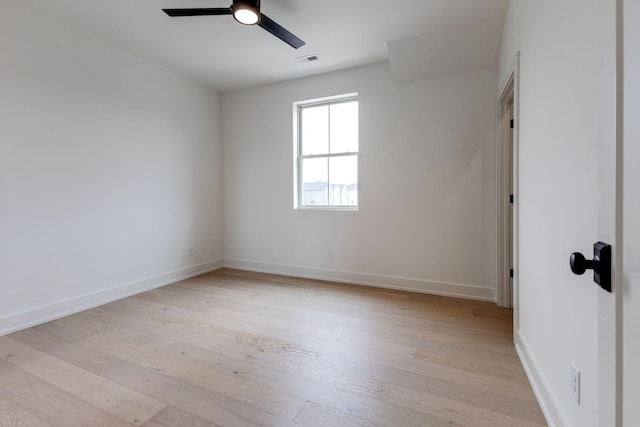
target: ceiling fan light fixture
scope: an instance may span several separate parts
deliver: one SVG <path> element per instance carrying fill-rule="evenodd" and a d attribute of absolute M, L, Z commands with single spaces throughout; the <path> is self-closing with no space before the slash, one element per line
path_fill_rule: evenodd
<path fill-rule="evenodd" d="M 234 0 L 232 8 L 233 8 L 233 16 L 236 21 L 242 24 L 247 25 L 254 25 L 258 23 L 260 18 L 259 0 Z"/>
<path fill-rule="evenodd" d="M 304 41 L 271 19 L 260 12 L 260 0 L 233 0 L 232 6 L 224 8 L 190 8 L 168 9 L 162 9 L 165 13 L 171 17 L 178 17 L 218 15 L 232 15 L 237 22 L 246 25 L 257 25 L 289 45 L 295 49 L 297 49 L 305 45 Z"/>

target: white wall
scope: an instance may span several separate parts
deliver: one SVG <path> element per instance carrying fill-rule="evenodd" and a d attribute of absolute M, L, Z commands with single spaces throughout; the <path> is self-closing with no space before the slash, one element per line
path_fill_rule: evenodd
<path fill-rule="evenodd" d="M 225 265 L 247 269 L 380 285 L 492 300 L 496 297 L 495 122 L 497 74 L 495 69 L 400 85 L 392 84 L 389 65 L 385 63 L 257 88 L 223 94 L 224 222 Z M 359 92 L 360 108 L 359 212 L 293 210 L 293 101 Z M 334 259 L 325 258 L 326 248 L 334 248 Z"/>
<path fill-rule="evenodd" d="M 50 318 L 221 265 L 222 252 L 221 169 L 221 116 L 219 95 L 142 58 L 78 30 L 19 1 L 0 0 L 0 288 L 0 334 Z M 187 257 L 188 246 L 193 247 L 194 256 Z"/>
<path fill-rule="evenodd" d="M 597 348 L 597 287 L 588 275 L 577 277 L 570 272 L 568 261 L 570 253 L 579 251 L 590 257 L 593 243 L 598 240 L 597 174 L 598 122 L 598 16 L 596 0 L 512 0 L 507 15 L 500 65 L 500 76 L 504 77 L 517 51 L 521 50 L 519 188 L 520 236 L 519 245 L 520 327 L 517 337 L 542 404 L 551 425 L 596 426 L 598 418 L 597 386 L 598 382 Z M 580 406 L 575 402 L 569 392 L 570 362 L 582 372 L 582 393 Z"/>

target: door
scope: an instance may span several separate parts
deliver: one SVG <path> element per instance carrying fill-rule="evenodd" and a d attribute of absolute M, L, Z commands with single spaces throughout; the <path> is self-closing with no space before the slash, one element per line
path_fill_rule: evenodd
<path fill-rule="evenodd" d="M 500 307 L 514 307 L 514 332 L 518 327 L 518 291 L 516 283 L 517 279 L 517 216 L 515 212 L 516 206 L 513 201 L 517 194 L 516 186 L 517 178 L 517 143 L 518 109 L 517 102 L 519 78 L 519 52 L 515 58 L 502 89 L 498 102 L 498 112 L 499 116 L 498 129 L 497 164 L 498 236 L 498 283 L 497 302 Z"/>
<path fill-rule="evenodd" d="M 623 222 L 624 226 L 623 245 L 623 301 L 622 305 L 623 323 L 623 427 L 631 427 L 640 426 L 640 167 L 640 78 L 640 5 L 638 0 L 624 0 L 624 40 L 624 74 L 623 175 Z"/>
<path fill-rule="evenodd" d="M 506 184 L 509 201 L 507 208 L 508 212 L 507 217 L 506 237 L 508 254 L 507 257 L 509 273 L 507 280 L 509 289 L 506 307 L 513 307 L 513 295 L 514 263 L 514 196 L 514 140 L 515 119 L 514 110 L 514 93 L 508 100 L 508 106 L 507 115 L 510 124 L 507 136 L 507 184 Z"/>

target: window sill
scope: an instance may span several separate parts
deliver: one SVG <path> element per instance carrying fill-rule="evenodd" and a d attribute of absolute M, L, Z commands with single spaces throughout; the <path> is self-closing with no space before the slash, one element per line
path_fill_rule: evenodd
<path fill-rule="evenodd" d="M 359 211 L 359 206 L 340 206 L 318 205 L 311 206 L 307 205 L 302 206 L 295 207 L 295 210 L 314 211 Z"/>

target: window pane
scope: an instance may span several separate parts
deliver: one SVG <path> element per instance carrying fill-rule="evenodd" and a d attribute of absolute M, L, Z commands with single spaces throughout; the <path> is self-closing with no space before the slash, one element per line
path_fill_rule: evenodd
<path fill-rule="evenodd" d="M 301 149 L 302 155 L 308 155 L 327 154 L 329 147 L 329 105 L 305 108 L 301 109 L 301 129 L 302 145 Z"/>
<path fill-rule="evenodd" d="M 328 158 L 316 158 L 312 159 L 302 159 L 302 205 L 328 205 L 328 195 L 327 191 L 328 185 Z"/>
<path fill-rule="evenodd" d="M 358 101 L 353 101 L 331 105 L 330 110 L 330 153 L 358 152 Z"/>
<path fill-rule="evenodd" d="M 336 206 L 358 206 L 358 200 L 357 165 L 357 156 L 352 156 L 329 158 L 329 204 Z"/>

